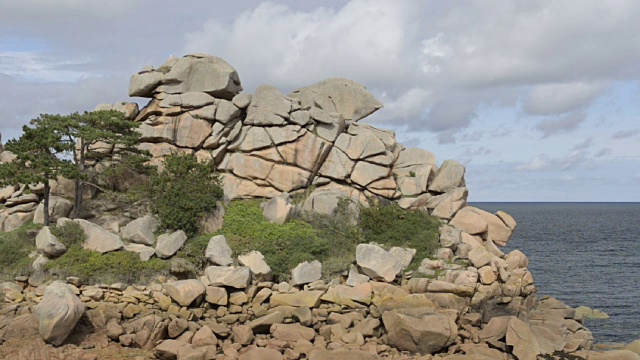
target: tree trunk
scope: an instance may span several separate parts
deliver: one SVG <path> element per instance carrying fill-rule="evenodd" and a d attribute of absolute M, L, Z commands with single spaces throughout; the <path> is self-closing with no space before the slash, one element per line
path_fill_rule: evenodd
<path fill-rule="evenodd" d="M 74 208 L 72 213 L 71 218 L 74 219 L 78 218 L 79 214 L 79 210 L 81 205 L 80 202 L 82 195 L 77 195 L 82 193 L 78 192 L 80 191 L 81 182 L 79 177 L 76 177 L 74 182 L 75 182 L 74 206 Z"/>
<path fill-rule="evenodd" d="M 49 182 L 48 180 L 44 182 L 44 226 L 49 226 L 50 224 L 49 202 L 50 194 L 50 187 Z"/>

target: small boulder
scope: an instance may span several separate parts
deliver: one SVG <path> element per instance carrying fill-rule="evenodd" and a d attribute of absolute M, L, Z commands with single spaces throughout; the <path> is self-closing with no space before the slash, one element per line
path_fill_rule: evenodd
<path fill-rule="evenodd" d="M 310 262 L 308 261 L 301 263 L 297 266 L 291 271 L 291 281 L 294 286 L 306 284 L 311 283 L 315 281 L 320 280 L 322 276 L 322 264 L 317 260 L 315 260 Z"/>
<path fill-rule="evenodd" d="M 397 274 L 401 271 L 403 266 L 402 259 L 385 250 L 380 246 L 372 244 L 359 244 L 356 248 L 356 260 L 357 264 L 361 269 L 363 273 L 375 280 L 383 280 L 387 282 L 392 282 L 395 278 Z"/>
<path fill-rule="evenodd" d="M 125 245 L 124 250 L 127 251 L 138 253 L 139 256 L 141 261 L 146 261 L 150 260 L 153 255 L 155 255 L 155 249 L 149 246 L 148 246 L 141 244 L 128 244 L 130 245 Z"/>
<path fill-rule="evenodd" d="M 146 245 L 153 245 L 155 242 L 154 230 L 157 228 L 157 222 L 152 216 L 146 216 L 141 218 L 136 219 L 130 222 L 122 228 L 121 233 L 122 238 L 129 240 L 135 243 Z"/>
<path fill-rule="evenodd" d="M 36 245 L 38 252 L 50 258 L 55 258 L 60 256 L 66 252 L 66 246 L 59 241 L 50 231 L 49 226 L 44 226 L 39 232 L 36 238 Z"/>
<path fill-rule="evenodd" d="M 209 266 L 205 271 L 209 281 L 212 286 L 227 286 L 239 289 L 244 289 L 250 284 L 251 278 L 251 272 L 250 268 L 245 266 L 238 267 Z"/>
<path fill-rule="evenodd" d="M 174 255 L 184 244 L 187 239 L 185 232 L 181 230 L 179 230 L 169 234 L 165 234 L 158 236 L 157 243 L 155 252 L 157 257 L 164 259 L 168 258 Z"/>
<path fill-rule="evenodd" d="M 75 219 L 74 221 L 80 225 L 87 236 L 87 238 L 83 244 L 84 249 L 105 253 L 118 250 L 124 248 L 124 244 L 118 235 L 110 232 L 97 225 L 82 219 Z"/>
<path fill-rule="evenodd" d="M 216 235 L 210 239 L 205 252 L 205 256 L 209 262 L 216 265 L 225 266 L 233 264 L 233 259 L 231 257 L 232 251 L 228 244 L 224 235 Z"/>
<path fill-rule="evenodd" d="M 61 345 L 73 330 L 78 321 L 85 311 L 84 305 L 69 285 L 59 281 L 56 281 L 47 286 L 44 297 L 36 309 L 36 313 L 39 321 L 39 332 L 43 339 L 47 342 L 57 346 Z"/>
<path fill-rule="evenodd" d="M 243 265 L 249 267 L 254 278 L 259 281 L 270 281 L 272 277 L 271 269 L 266 262 L 264 256 L 258 251 L 252 251 L 246 254 L 238 256 L 238 261 Z"/>
<path fill-rule="evenodd" d="M 265 203 L 263 210 L 263 216 L 269 221 L 273 223 L 280 224 L 284 224 L 288 220 L 294 209 L 294 205 L 291 204 L 291 199 L 288 193 L 284 192 L 278 196 L 271 199 Z"/>
<path fill-rule="evenodd" d="M 388 344 L 402 351 L 409 351 L 413 353 L 431 354 L 440 350 L 453 343 L 457 336 L 458 328 L 453 318 L 447 315 L 439 314 L 428 314 L 418 317 L 401 314 L 397 309 L 383 313 L 382 317 L 384 325 L 388 333 Z"/>
<path fill-rule="evenodd" d="M 198 280 L 192 279 L 187 280 L 181 280 L 171 283 L 166 283 L 162 285 L 172 299 L 182 306 L 188 306 L 205 293 L 205 287 L 203 283 Z"/>
<path fill-rule="evenodd" d="M 429 186 L 430 191 L 445 193 L 450 191 L 460 186 L 464 183 L 465 166 L 454 160 L 445 160 L 436 175 L 433 181 Z"/>

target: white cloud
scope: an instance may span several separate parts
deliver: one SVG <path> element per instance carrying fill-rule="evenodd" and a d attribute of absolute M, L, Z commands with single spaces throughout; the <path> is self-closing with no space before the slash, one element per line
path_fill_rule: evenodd
<path fill-rule="evenodd" d="M 640 129 L 636 129 L 632 130 L 623 130 L 615 132 L 611 137 L 613 139 L 624 139 L 632 137 L 636 135 L 640 134 Z"/>
<path fill-rule="evenodd" d="M 550 166 L 550 158 L 546 155 L 542 154 L 535 157 L 530 163 L 518 165 L 515 170 L 522 171 L 536 171 L 546 169 Z"/>
<path fill-rule="evenodd" d="M 574 82 L 576 83 L 554 84 L 545 84 L 534 87 L 530 95 L 525 101 L 523 108 L 526 113 L 536 115 L 545 115 L 560 114 L 578 109 L 582 109 L 591 103 L 591 101 L 599 96 L 608 88 L 601 83 L 596 83 Z"/>
<path fill-rule="evenodd" d="M 582 112 L 576 112 L 559 118 L 546 120 L 542 121 L 536 125 L 536 129 L 542 132 L 544 138 L 560 133 L 565 133 L 574 130 L 581 124 L 585 121 L 586 114 Z"/>
<path fill-rule="evenodd" d="M 38 82 L 75 82 L 82 79 L 98 75 L 89 71 L 73 70 L 75 66 L 86 64 L 90 62 L 90 59 L 67 60 L 60 61 L 46 57 L 36 53 L 22 52 L 0 52 L 0 73 L 13 77 L 19 80 Z"/>

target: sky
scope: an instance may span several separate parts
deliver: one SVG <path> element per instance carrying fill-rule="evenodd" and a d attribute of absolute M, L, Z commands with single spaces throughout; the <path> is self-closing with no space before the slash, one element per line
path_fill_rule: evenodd
<path fill-rule="evenodd" d="M 0 132 L 4 141 L 20 135 L 22 126 L 42 113 L 68 113 L 93 109 L 97 104 L 133 100 L 144 106 L 146 99 L 128 97 L 129 77 L 147 65 L 161 66 L 169 57 L 199 52 L 219 56 L 236 68 L 246 93 L 269 83 L 285 93 L 330 77 L 348 77 L 366 86 L 386 106 L 362 122 L 395 131 L 399 142 L 408 147 L 421 147 L 434 153 L 439 163 L 452 158 L 466 165 L 470 201 L 640 201 L 640 35 L 640 2 L 635 0 L 487 0 L 433 1 L 387 0 L 226 1 L 196 0 L 181 2 L 159 0 L 1 0 L 0 5 Z"/>

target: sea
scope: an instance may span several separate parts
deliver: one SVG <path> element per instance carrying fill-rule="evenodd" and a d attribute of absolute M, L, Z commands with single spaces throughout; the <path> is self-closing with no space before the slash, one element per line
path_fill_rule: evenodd
<path fill-rule="evenodd" d="M 537 287 L 539 296 L 550 295 L 572 307 L 585 306 L 606 312 L 611 318 L 606 320 L 587 320 L 586 325 L 593 333 L 596 343 L 627 343 L 640 339 L 640 203 L 471 203 L 471 205 L 493 213 L 499 210 L 507 212 L 517 221 L 517 227 L 508 245 L 502 250 L 506 252 L 517 249 L 526 254 L 530 261 L 529 267 Z"/>

